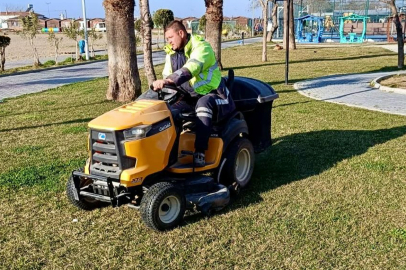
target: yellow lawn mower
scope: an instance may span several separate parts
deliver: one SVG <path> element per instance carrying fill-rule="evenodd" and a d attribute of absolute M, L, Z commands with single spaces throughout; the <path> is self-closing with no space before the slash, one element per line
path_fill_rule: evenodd
<path fill-rule="evenodd" d="M 67 196 L 71 203 L 80 209 L 89 210 L 109 204 L 115 207 L 126 205 L 140 210 L 142 219 L 148 227 L 160 231 L 174 228 L 180 224 L 186 210 L 198 211 L 208 215 L 225 207 L 230 202 L 230 192 L 235 192 L 249 183 L 254 168 L 255 152 L 261 152 L 271 145 L 271 115 L 272 103 L 278 96 L 271 86 L 255 79 L 233 76 L 232 71 L 227 78 L 227 85 L 238 109 L 228 118 L 214 124 L 206 154 L 206 166 L 196 168 L 193 163 L 193 156 L 195 136 L 194 123 L 196 117 L 194 113 L 174 113 L 170 108 L 170 104 L 189 93 L 177 88 L 166 87 L 155 97 L 155 92 L 148 91 L 137 100 L 129 104 L 121 106 L 98 117 L 89 123 L 89 137 L 88 145 L 89 157 L 83 170 L 75 170 L 67 182 Z"/>

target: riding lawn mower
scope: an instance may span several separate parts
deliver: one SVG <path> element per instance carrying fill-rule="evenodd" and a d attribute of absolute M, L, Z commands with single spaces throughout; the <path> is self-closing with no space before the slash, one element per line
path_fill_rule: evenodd
<path fill-rule="evenodd" d="M 109 204 L 114 207 L 125 205 L 139 210 L 143 221 L 150 228 L 160 231 L 174 228 L 181 223 L 186 210 L 199 211 L 207 216 L 222 209 L 229 203 L 231 195 L 248 184 L 254 168 L 255 154 L 261 152 L 271 145 L 271 115 L 272 103 L 278 96 L 270 85 L 254 79 L 243 77 L 234 77 L 232 70 L 226 78 L 228 88 L 236 105 L 237 110 L 226 119 L 214 123 L 206 153 L 206 166 L 197 168 L 193 162 L 196 116 L 194 112 L 173 112 L 169 106 L 181 98 L 185 98 L 189 93 L 179 88 L 168 86 L 157 93 L 149 90 L 134 102 L 119 107 L 96 118 L 89 123 L 88 156 L 84 169 L 73 171 L 67 183 L 67 196 L 71 203 L 80 209 L 89 210 Z"/>

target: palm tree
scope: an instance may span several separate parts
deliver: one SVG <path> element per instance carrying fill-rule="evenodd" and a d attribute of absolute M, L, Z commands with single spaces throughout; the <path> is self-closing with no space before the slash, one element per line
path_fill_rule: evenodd
<path fill-rule="evenodd" d="M 137 66 L 136 49 L 134 25 L 134 10 L 135 0 L 104 0 L 103 4 L 105 9 L 106 24 L 107 30 L 108 61 L 109 77 L 109 85 L 106 96 L 108 100 L 127 101 L 131 101 L 141 94 L 141 83 Z"/>
<path fill-rule="evenodd" d="M 206 29 L 205 31 L 206 35 L 206 39 L 211 45 L 214 51 L 220 70 L 224 69 L 221 62 L 221 35 L 223 16 L 223 0 L 205 0 L 206 11 L 205 15 L 206 21 Z"/>

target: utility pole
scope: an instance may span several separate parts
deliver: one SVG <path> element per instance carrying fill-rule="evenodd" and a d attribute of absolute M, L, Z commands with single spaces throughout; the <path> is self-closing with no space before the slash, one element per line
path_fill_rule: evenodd
<path fill-rule="evenodd" d="M 86 0 L 82 0 L 83 17 L 84 27 L 85 43 L 85 48 L 86 60 L 89 60 L 89 56 L 88 43 L 87 26 L 86 12 L 85 1 Z"/>

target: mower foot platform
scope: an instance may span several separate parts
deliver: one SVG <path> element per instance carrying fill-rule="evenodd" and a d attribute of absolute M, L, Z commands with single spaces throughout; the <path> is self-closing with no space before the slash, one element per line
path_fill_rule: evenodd
<path fill-rule="evenodd" d="M 214 211 L 218 211 L 224 208 L 229 203 L 230 199 L 230 193 L 229 189 L 225 186 L 221 184 L 215 182 L 213 178 L 205 176 L 201 176 L 193 180 L 186 182 L 183 187 L 185 191 L 186 202 L 187 202 L 186 208 L 191 210 L 195 209 L 201 212 L 206 215 L 210 215 Z"/>

